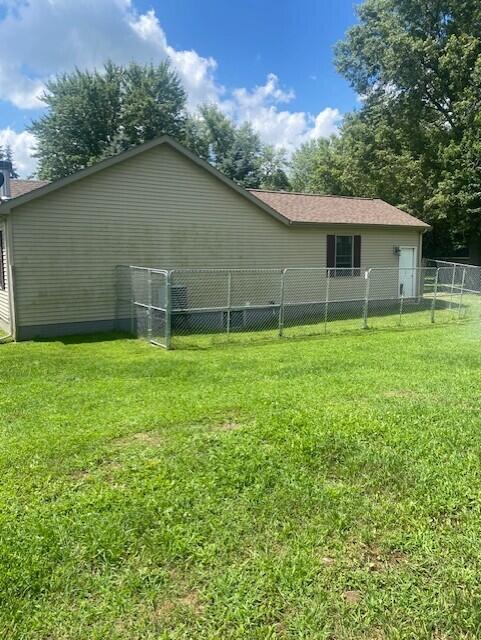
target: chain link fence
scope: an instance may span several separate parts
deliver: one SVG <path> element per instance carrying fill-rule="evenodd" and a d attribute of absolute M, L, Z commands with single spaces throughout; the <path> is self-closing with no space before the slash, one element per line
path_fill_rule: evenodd
<path fill-rule="evenodd" d="M 118 327 L 140 337 L 147 339 L 153 344 L 167 348 L 171 347 L 169 337 L 171 333 L 170 329 L 171 315 L 170 309 L 171 295 L 169 291 L 169 272 L 165 270 L 133 266 L 118 266 L 117 271 L 117 319 Z"/>
<path fill-rule="evenodd" d="M 181 269 L 167 270 L 133 266 L 118 267 L 118 302 L 117 315 L 120 327 L 127 328 L 134 334 L 166 348 L 199 347 L 226 341 L 266 340 L 271 338 L 340 333 L 353 330 L 425 325 L 474 318 L 481 319 L 481 268 L 464 265 L 434 263 L 420 268 L 372 268 L 365 271 L 357 269 L 296 268 L 276 269 Z"/>

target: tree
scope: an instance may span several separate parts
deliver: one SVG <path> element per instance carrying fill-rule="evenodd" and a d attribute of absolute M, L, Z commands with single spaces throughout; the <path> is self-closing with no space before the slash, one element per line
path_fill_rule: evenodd
<path fill-rule="evenodd" d="M 253 131 L 252 126 L 248 123 L 244 123 L 239 127 L 234 129 L 234 139 L 231 147 L 221 163 L 219 168 L 223 173 L 237 182 L 246 188 L 255 188 L 259 187 L 261 178 L 260 173 L 261 156 L 262 148 L 259 136 Z"/>
<path fill-rule="evenodd" d="M 290 164 L 290 178 L 293 191 L 329 194 L 343 194 L 343 189 L 340 180 L 336 145 L 338 141 L 336 137 L 322 138 L 311 140 L 301 145 L 293 154 Z"/>
<path fill-rule="evenodd" d="M 444 233 L 448 225 L 452 242 L 458 242 L 462 236 L 479 235 L 481 216 L 479 149 L 481 82 L 481 4 L 477 0 L 367 0 L 358 10 L 360 23 L 351 29 L 336 51 L 337 67 L 348 79 L 356 91 L 364 97 L 364 104 L 359 113 L 349 118 L 341 133 L 341 153 L 343 160 L 343 182 L 350 181 L 352 189 L 380 194 L 394 204 L 402 206 L 433 223 L 436 231 Z"/>
<path fill-rule="evenodd" d="M 214 105 L 209 104 L 200 106 L 199 116 L 189 118 L 186 128 L 186 141 L 189 147 L 199 155 L 208 161 L 221 172 L 245 188 L 260 188 L 277 190 L 290 188 L 289 182 L 286 172 L 287 163 L 285 150 L 275 148 L 269 145 L 264 145 L 249 123 L 237 125 Z"/>
<path fill-rule="evenodd" d="M 118 130 L 112 142 L 102 155 L 108 156 L 152 139 L 161 134 L 167 134 L 182 140 L 185 135 L 186 115 L 185 111 L 186 95 L 180 80 L 175 72 L 171 70 L 168 62 L 163 62 L 157 66 L 143 66 L 133 63 L 121 71 L 121 94 Z"/>
<path fill-rule="evenodd" d="M 2 160 L 10 162 L 12 167 L 10 175 L 11 178 L 16 179 L 20 177 L 16 169 L 12 151 L 11 146 L 7 144 L 4 148 L 0 146 L 0 160 Z"/>
<path fill-rule="evenodd" d="M 222 173 L 246 188 L 255 188 L 260 186 L 262 178 L 261 166 L 263 154 L 263 147 L 258 136 L 247 122 L 238 127 L 214 105 L 202 105 L 199 110 L 199 118 L 188 126 L 191 136 L 190 145 Z"/>
<path fill-rule="evenodd" d="M 200 117 L 196 115 L 188 115 L 185 126 L 184 144 L 199 157 L 207 161 L 212 162 L 209 138 L 204 127 L 204 123 Z"/>
<path fill-rule="evenodd" d="M 168 61 L 156 66 L 142 66 L 132 63 L 125 68 L 108 62 L 101 71 L 91 72 L 76 70 L 72 73 L 61 75 L 47 84 L 47 89 L 42 98 L 48 109 L 47 113 L 31 125 L 30 129 L 37 138 L 38 176 L 45 179 L 55 179 L 69 174 L 93 163 L 104 157 L 146 141 L 165 132 L 182 139 L 185 123 L 185 92 L 176 74 L 171 70 Z"/>
<path fill-rule="evenodd" d="M 249 123 L 237 125 L 214 105 L 203 105 L 197 114 L 188 114 L 186 110 L 186 95 L 178 77 L 167 61 L 157 65 L 140 66 L 134 62 L 123 68 L 110 62 L 100 71 L 89 72 L 77 70 L 70 74 L 63 74 L 50 82 L 42 99 L 49 108 L 47 113 L 32 124 L 30 128 L 37 138 L 38 175 L 42 178 L 52 180 L 72 173 L 84 167 L 165 133 L 174 137 L 211 163 L 225 175 L 245 187 L 288 188 L 285 152 L 264 145 Z"/>
<path fill-rule="evenodd" d="M 286 172 L 288 165 L 285 149 L 275 147 L 271 145 L 266 145 L 262 147 L 260 157 L 260 187 L 264 189 L 273 190 L 290 190 L 291 186 Z"/>
<path fill-rule="evenodd" d="M 199 109 L 199 117 L 197 121 L 198 144 L 202 144 L 206 151 L 206 158 L 215 166 L 222 171 L 222 167 L 227 164 L 227 159 L 235 142 L 236 130 L 234 124 L 220 111 L 218 107 L 212 104 L 202 105 Z"/>

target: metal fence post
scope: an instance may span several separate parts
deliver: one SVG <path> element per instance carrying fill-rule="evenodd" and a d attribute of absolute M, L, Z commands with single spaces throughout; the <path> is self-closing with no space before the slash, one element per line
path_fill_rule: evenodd
<path fill-rule="evenodd" d="M 402 320 L 403 307 L 404 295 L 404 291 L 402 288 L 400 299 L 399 321 L 399 326 L 401 326 Z"/>
<path fill-rule="evenodd" d="M 148 327 L 147 325 L 148 339 L 150 341 L 152 341 L 152 273 L 150 269 L 148 269 L 147 272 L 148 299 L 148 314 L 147 319 Z"/>
<path fill-rule="evenodd" d="M 167 350 L 171 348 L 172 320 L 172 300 L 171 287 L 172 271 L 168 271 L 166 275 L 165 310 L 165 347 Z"/>
<path fill-rule="evenodd" d="M 363 328 L 366 329 L 368 328 L 368 307 L 370 288 L 370 283 L 371 269 L 365 271 L 366 286 L 365 293 L 365 297 L 363 313 Z"/>
<path fill-rule="evenodd" d="M 460 297 L 458 308 L 458 319 L 462 318 L 461 317 L 461 312 L 463 297 L 465 282 L 466 273 L 466 269 L 463 269 Z"/>
<path fill-rule="evenodd" d="M 435 314 L 436 300 L 438 283 L 439 269 L 438 267 L 436 270 L 434 285 L 433 296 L 431 308 L 431 323 L 435 323 Z"/>
<path fill-rule="evenodd" d="M 329 268 L 327 269 L 326 290 L 325 308 L 324 311 L 324 332 L 327 333 L 328 310 L 329 299 L 330 285 L 330 273 L 331 269 Z"/>
<path fill-rule="evenodd" d="M 229 269 L 227 276 L 227 314 L 226 331 L 228 336 L 230 334 L 231 322 L 231 296 L 232 278 L 232 274 Z"/>
<path fill-rule="evenodd" d="M 285 274 L 288 269 L 281 269 L 281 283 L 280 294 L 279 317 L 279 337 L 283 337 L 284 321 L 284 305 L 285 283 Z"/>
<path fill-rule="evenodd" d="M 451 284 L 450 300 L 449 307 L 450 311 L 452 308 L 453 296 L 455 279 L 456 271 L 456 267 L 457 266 L 453 265 L 453 272 Z"/>
<path fill-rule="evenodd" d="M 130 315 L 131 335 L 137 335 L 136 329 L 135 320 L 135 307 L 134 284 L 134 269 L 131 267 L 129 267 L 130 281 L 130 303 L 131 311 Z"/>

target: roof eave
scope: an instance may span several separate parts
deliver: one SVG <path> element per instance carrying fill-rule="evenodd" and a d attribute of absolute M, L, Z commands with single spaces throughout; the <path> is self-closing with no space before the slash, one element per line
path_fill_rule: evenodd
<path fill-rule="evenodd" d="M 291 220 L 290 223 L 294 226 L 331 226 L 354 227 L 370 227 L 390 229 L 414 229 L 427 231 L 433 227 L 425 223 L 415 224 L 386 224 L 378 223 L 356 222 L 341 222 L 325 221 L 321 222 L 315 221 L 309 221 Z"/>

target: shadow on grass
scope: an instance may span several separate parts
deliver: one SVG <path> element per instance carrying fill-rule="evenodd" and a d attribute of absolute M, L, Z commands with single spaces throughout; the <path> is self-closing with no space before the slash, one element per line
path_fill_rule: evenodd
<path fill-rule="evenodd" d="M 171 351 L 186 352 L 206 351 L 216 349 L 256 347 L 265 347 L 282 344 L 287 345 L 294 342 L 305 342 L 321 340 L 341 339 L 348 337 L 373 335 L 377 334 L 432 331 L 439 329 L 444 329 L 448 326 L 459 326 L 470 323 L 466 318 L 455 321 L 421 325 L 391 326 L 385 326 L 361 328 L 353 328 L 331 333 L 316 332 L 293 335 L 285 335 L 281 337 L 264 337 L 227 340 L 210 340 L 204 343 L 185 342 L 173 344 Z"/>

